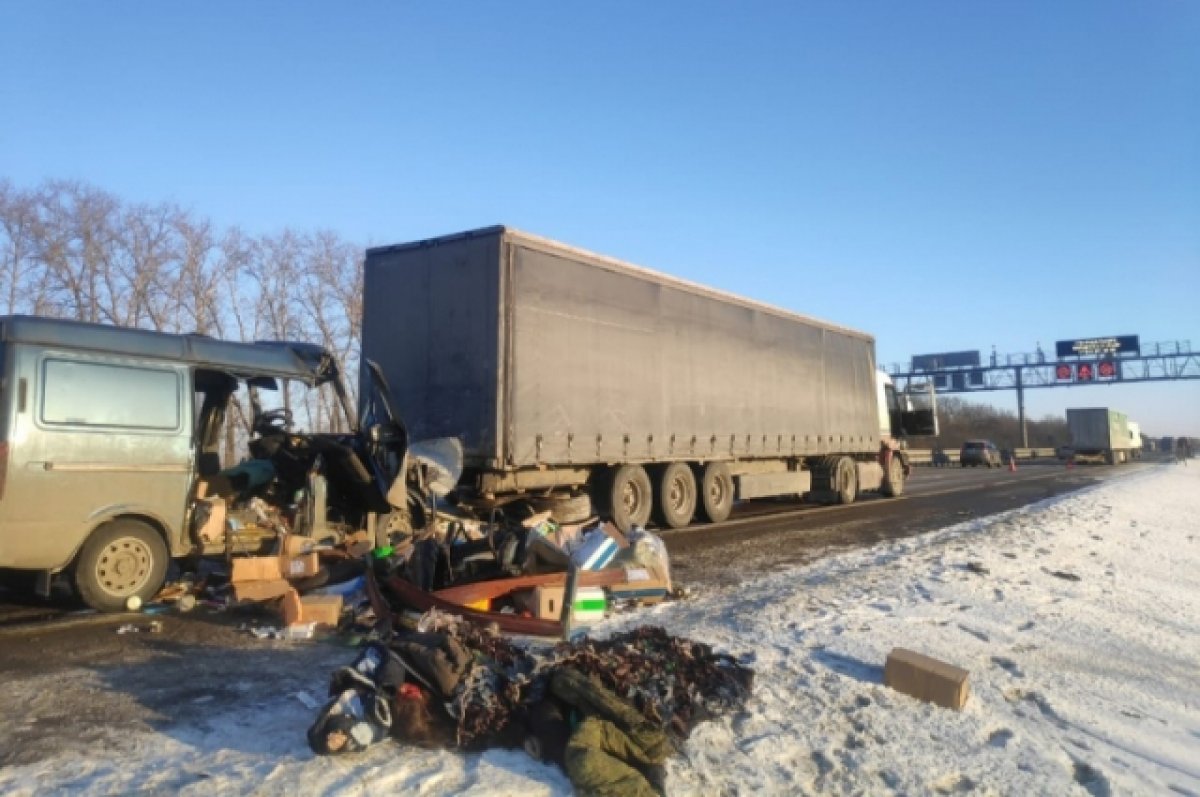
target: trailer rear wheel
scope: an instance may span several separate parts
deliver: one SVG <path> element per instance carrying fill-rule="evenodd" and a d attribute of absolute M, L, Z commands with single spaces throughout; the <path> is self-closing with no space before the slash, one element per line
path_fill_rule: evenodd
<path fill-rule="evenodd" d="M 837 462 L 834 471 L 835 477 L 834 488 L 838 504 L 852 504 L 857 496 L 858 489 L 857 480 L 857 470 L 854 460 L 849 457 L 840 457 Z"/>
<path fill-rule="evenodd" d="M 651 480 L 641 465 L 622 465 L 612 473 L 608 495 L 610 512 L 614 525 L 623 532 L 627 532 L 636 526 L 644 526 L 650 517 L 653 503 Z"/>
<path fill-rule="evenodd" d="M 897 497 L 903 494 L 905 486 L 904 464 L 899 455 L 893 454 L 889 458 L 885 471 L 881 491 L 884 496 L 891 497 Z"/>
<path fill-rule="evenodd" d="M 713 523 L 718 523 L 727 519 L 731 513 L 733 502 L 734 485 L 728 466 L 723 462 L 710 462 L 704 468 L 701 483 L 701 506 L 703 518 Z"/>
<path fill-rule="evenodd" d="M 668 528 L 683 528 L 690 524 L 695 513 L 697 501 L 695 477 L 691 469 L 686 463 L 676 462 L 665 465 L 657 472 L 655 501 L 656 515 L 659 521 Z"/>

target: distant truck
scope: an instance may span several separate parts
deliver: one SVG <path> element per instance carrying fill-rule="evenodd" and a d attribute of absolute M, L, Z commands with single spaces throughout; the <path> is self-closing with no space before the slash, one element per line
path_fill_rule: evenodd
<path fill-rule="evenodd" d="M 1139 423 L 1131 420 L 1128 420 L 1127 424 L 1131 440 L 1130 458 L 1136 460 L 1140 460 L 1145 449 L 1146 442 L 1141 433 Z"/>
<path fill-rule="evenodd" d="M 653 516 L 666 528 L 686 527 L 697 516 L 714 523 L 727 518 L 736 499 L 789 495 L 850 504 L 860 492 L 875 490 L 900 495 L 910 466 L 902 442 L 906 435 L 937 434 L 932 392 L 898 394 L 887 375 L 877 370 L 873 337 L 501 226 L 368 250 L 365 263 L 362 362 L 376 362 L 392 388 L 399 411 L 414 437 L 456 436 L 462 440 L 466 467 L 457 493 L 464 502 L 482 509 L 525 497 L 562 507 L 596 507 L 623 530 L 646 523 Z"/>
<path fill-rule="evenodd" d="M 1066 414 L 1072 449 L 1076 458 L 1098 458 L 1110 464 L 1119 464 L 1140 456 L 1141 445 L 1140 436 L 1136 431 L 1136 423 L 1132 431 L 1127 416 L 1121 412 L 1107 408 L 1067 409 Z"/>

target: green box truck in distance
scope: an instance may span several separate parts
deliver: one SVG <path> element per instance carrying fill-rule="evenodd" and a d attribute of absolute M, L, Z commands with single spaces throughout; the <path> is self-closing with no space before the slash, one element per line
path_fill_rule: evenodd
<path fill-rule="evenodd" d="M 1126 414 L 1107 408 L 1078 408 L 1066 410 L 1069 435 L 1075 458 L 1090 458 L 1101 459 L 1109 464 L 1119 464 L 1138 457 L 1141 446 L 1140 436 L 1131 428 Z"/>

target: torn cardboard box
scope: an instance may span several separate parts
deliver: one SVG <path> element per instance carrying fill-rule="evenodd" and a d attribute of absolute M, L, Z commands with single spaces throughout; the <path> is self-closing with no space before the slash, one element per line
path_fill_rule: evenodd
<path fill-rule="evenodd" d="M 538 619 L 557 620 L 561 617 L 565 590 L 563 586 L 554 586 L 544 585 L 520 594 L 516 598 L 518 605 Z M 576 620 L 587 621 L 603 619 L 607 606 L 604 589 L 600 587 L 579 587 L 576 591 L 572 614 Z"/>
<path fill-rule="evenodd" d="M 648 569 L 640 568 L 628 568 L 625 572 L 628 580 L 624 583 L 609 585 L 606 589 L 613 602 L 635 602 L 641 604 L 651 604 L 660 602 L 665 599 L 669 591 L 669 585 L 667 581 L 655 577 Z"/>
<path fill-rule="evenodd" d="M 607 566 L 617 554 L 618 550 L 629 547 L 628 539 L 611 523 L 605 522 L 598 528 L 587 532 L 571 550 L 571 560 L 582 570 L 600 570 Z"/>
<path fill-rule="evenodd" d="M 256 581 L 273 581 L 281 578 L 296 579 L 316 575 L 320 569 L 319 555 L 315 552 L 289 558 L 285 556 L 264 556 L 238 557 L 231 560 L 230 582 L 236 583 Z"/>
<path fill-rule="evenodd" d="M 961 709 L 969 695 L 968 671 L 950 664 L 904 648 L 894 648 L 888 656 L 884 672 L 884 681 L 886 685 L 900 692 L 946 708 Z"/>
<path fill-rule="evenodd" d="M 270 581 L 284 578 L 281 559 L 275 556 L 256 556 L 252 557 L 239 557 L 231 560 L 230 581 L 234 583 L 257 581 Z"/>
<path fill-rule="evenodd" d="M 319 556 L 315 551 L 285 560 L 283 567 L 283 575 L 287 578 L 306 578 L 317 574 L 320 569 Z"/>
<path fill-rule="evenodd" d="M 302 597 L 292 589 L 284 597 L 281 606 L 284 625 L 289 626 L 312 623 L 336 627 L 339 621 L 343 602 L 342 595 L 310 595 Z"/>
<path fill-rule="evenodd" d="M 282 548 L 282 555 L 287 558 L 296 557 L 310 553 L 314 551 L 317 544 L 314 539 L 301 535 L 289 534 L 283 537 Z"/>
<path fill-rule="evenodd" d="M 287 580 L 281 579 L 233 582 L 233 594 L 236 600 L 241 601 L 261 602 L 281 597 L 292 590 L 291 584 Z"/>

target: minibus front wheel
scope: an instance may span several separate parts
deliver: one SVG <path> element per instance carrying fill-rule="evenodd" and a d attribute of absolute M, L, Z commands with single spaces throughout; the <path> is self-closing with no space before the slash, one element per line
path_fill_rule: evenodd
<path fill-rule="evenodd" d="M 117 519 L 106 523 L 96 529 L 84 544 L 74 565 L 74 585 L 81 599 L 89 606 L 100 611 L 112 612 L 126 609 L 131 598 L 137 597 L 141 603 L 148 602 L 161 588 L 167 572 L 169 555 L 164 541 L 154 528 L 140 521 L 131 519 Z"/>

